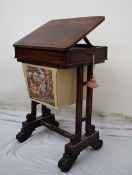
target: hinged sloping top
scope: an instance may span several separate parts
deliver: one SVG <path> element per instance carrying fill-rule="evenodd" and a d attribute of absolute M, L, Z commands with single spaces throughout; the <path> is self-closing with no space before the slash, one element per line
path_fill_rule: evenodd
<path fill-rule="evenodd" d="M 61 50 L 65 50 L 71 47 L 75 44 L 82 39 L 95 28 L 102 22 L 104 21 L 105 17 L 101 16 L 94 16 L 92 17 L 88 17 L 74 18 L 64 19 L 52 20 L 48 22 L 39 28 L 20 40 L 13 45 L 16 47 L 33 48 L 40 49 L 44 49 Z"/>

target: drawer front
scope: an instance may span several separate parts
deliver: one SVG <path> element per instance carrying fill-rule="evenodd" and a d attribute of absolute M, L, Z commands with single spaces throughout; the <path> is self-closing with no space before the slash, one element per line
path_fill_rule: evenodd
<path fill-rule="evenodd" d="M 71 64 L 78 63 L 82 64 L 80 63 L 89 63 L 93 61 L 93 53 L 95 56 L 95 63 L 101 61 L 103 61 L 107 59 L 107 47 L 96 47 L 92 48 L 84 48 L 86 49 L 82 48 L 81 49 L 79 48 L 74 48 L 76 49 L 73 48 L 69 53 L 69 63 Z"/>
<path fill-rule="evenodd" d="M 65 52 L 54 51 L 37 49 L 23 48 L 15 48 L 15 59 L 16 57 L 18 61 L 26 63 L 34 64 L 38 64 L 43 65 L 43 64 L 48 65 L 63 65 L 67 63 L 67 56 Z"/>

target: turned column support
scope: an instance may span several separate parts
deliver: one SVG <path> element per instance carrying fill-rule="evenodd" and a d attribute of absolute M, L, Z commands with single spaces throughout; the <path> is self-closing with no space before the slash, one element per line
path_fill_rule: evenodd
<path fill-rule="evenodd" d="M 77 67 L 77 84 L 76 99 L 76 115 L 75 130 L 75 135 L 71 141 L 75 142 L 79 142 L 81 140 L 82 130 L 82 108 L 83 92 L 83 66 L 79 66 L 81 67 Z"/>
<path fill-rule="evenodd" d="M 32 121 L 36 119 L 37 111 L 37 107 L 38 103 L 34 101 L 31 101 L 31 113 L 27 114 L 26 116 L 27 122 L 28 122 Z"/>
<path fill-rule="evenodd" d="M 92 112 L 92 106 L 93 92 L 93 88 L 89 88 L 87 85 L 87 89 L 86 102 L 86 116 L 85 127 L 86 135 L 89 135 L 93 133 L 94 131 L 95 133 L 95 126 L 91 124 Z M 88 65 L 87 68 L 87 81 L 90 81 L 91 77 L 92 79 L 93 71 L 93 65 L 91 64 L 92 65 Z"/>

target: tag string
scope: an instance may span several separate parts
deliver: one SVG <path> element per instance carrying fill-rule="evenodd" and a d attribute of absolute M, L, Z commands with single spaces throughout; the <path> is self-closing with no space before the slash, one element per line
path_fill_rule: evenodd
<path fill-rule="evenodd" d="M 94 78 L 95 65 L 95 55 L 93 53 L 93 73 L 92 78 Z"/>

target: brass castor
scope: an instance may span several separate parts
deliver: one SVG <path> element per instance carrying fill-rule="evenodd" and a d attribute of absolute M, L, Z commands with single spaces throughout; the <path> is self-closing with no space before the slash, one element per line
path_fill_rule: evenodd
<path fill-rule="evenodd" d="M 73 164 L 76 160 L 78 156 L 78 155 L 72 157 L 67 154 L 64 154 L 63 156 L 58 163 L 58 167 L 60 168 L 62 172 L 66 172 L 69 171 Z"/>
<path fill-rule="evenodd" d="M 103 140 L 98 139 L 100 140 L 97 141 L 92 145 L 93 149 L 98 150 L 103 146 Z"/>
<path fill-rule="evenodd" d="M 35 129 L 23 128 L 22 128 L 20 132 L 16 135 L 16 139 L 21 143 L 28 139 L 31 135 L 34 130 Z"/>

